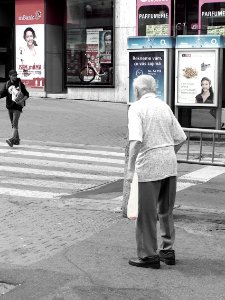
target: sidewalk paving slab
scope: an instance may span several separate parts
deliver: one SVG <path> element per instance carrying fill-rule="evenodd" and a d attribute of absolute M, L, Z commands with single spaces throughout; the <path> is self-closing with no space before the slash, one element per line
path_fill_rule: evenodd
<path fill-rule="evenodd" d="M 160 270 L 146 269 L 133 267 L 128 264 L 129 258 L 136 255 L 135 232 L 135 223 L 121 217 L 117 223 L 85 240 L 74 245 L 48 259 L 44 260 L 25 268 L 16 268 L 12 266 L 2 268 L 0 274 L 1 280 L 7 280 L 22 284 L 2 297 L 1 299 L 12 300 L 46 300 L 107 299 L 169 299 L 173 300 L 200 299 L 224 299 L 225 289 L 224 285 L 225 267 L 224 255 L 225 237 L 220 233 L 212 233 L 202 231 L 189 231 L 178 224 L 176 228 L 176 250 L 177 262 L 176 266 L 168 266 L 162 263 Z"/>

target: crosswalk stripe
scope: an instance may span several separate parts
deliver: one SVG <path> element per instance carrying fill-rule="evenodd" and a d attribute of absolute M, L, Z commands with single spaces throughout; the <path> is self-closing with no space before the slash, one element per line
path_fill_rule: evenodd
<path fill-rule="evenodd" d="M 225 169 L 224 167 L 216 166 L 208 166 L 203 168 L 202 168 L 193 172 L 186 174 L 178 178 L 180 179 L 178 180 L 195 181 L 201 183 L 206 182 L 217 176 L 222 175 L 224 172 L 225 174 Z"/>
<path fill-rule="evenodd" d="M 178 179 L 177 186 L 177 192 L 185 189 L 198 184 L 204 183 L 212 179 L 217 176 L 221 175 L 225 173 L 225 169 L 224 167 L 216 166 L 206 166 L 206 167 L 199 169 L 195 171 L 191 172 L 179 177 Z"/>
<path fill-rule="evenodd" d="M 195 183 L 185 182 L 180 182 L 178 178 L 177 187 L 176 191 L 178 192 L 185 189 L 190 187 L 194 185 L 195 185 Z"/>
<path fill-rule="evenodd" d="M 93 184 L 89 184 L 72 182 L 53 181 L 40 179 L 19 178 L 14 177 L 12 178 L 7 178 L 0 176 L 0 179 L 1 185 L 8 184 L 12 186 L 18 185 L 34 187 L 42 187 L 58 189 L 73 190 L 81 190 L 90 188 L 94 185 Z"/>
<path fill-rule="evenodd" d="M 48 176 L 64 177 L 76 179 L 96 180 L 108 181 L 117 179 L 121 179 L 121 177 L 120 176 L 116 176 L 110 175 L 112 176 L 102 175 L 91 174 L 83 173 L 85 174 L 73 172 L 75 173 L 65 171 L 65 172 L 60 171 L 56 171 L 41 169 L 26 168 L 14 167 L 4 166 L 0 166 L 0 171 L 11 172 L 28 174 L 32 174 Z"/>
<path fill-rule="evenodd" d="M 14 164 L 21 165 L 33 166 L 50 167 L 61 168 L 65 169 L 83 170 L 94 171 L 98 170 L 98 172 L 117 173 L 123 173 L 124 171 L 124 166 L 118 167 L 107 165 L 96 165 L 98 164 L 91 165 L 87 163 L 76 163 L 72 162 L 60 161 L 45 160 L 41 159 L 42 160 L 28 158 L 12 157 L 8 157 L 4 156 L 6 157 L 0 157 L 0 163 Z"/>
<path fill-rule="evenodd" d="M 63 193 L 47 192 L 37 191 L 33 191 L 29 190 L 8 188 L 0 187 L 0 193 L 1 195 L 16 196 L 28 198 L 48 199 L 51 199 L 58 198 L 64 195 L 68 195 L 70 194 Z"/>
<path fill-rule="evenodd" d="M 29 148 L 27 149 L 44 150 L 58 152 L 78 153 L 85 154 L 94 155 L 111 156 L 120 157 L 124 158 L 125 155 L 122 151 L 122 148 L 121 151 L 122 152 L 113 151 L 108 151 L 87 149 L 73 148 L 58 147 L 44 146 L 36 145 L 22 144 L 22 146 L 20 146 L 20 149 Z M 8 145 L 5 143 L 0 142 L 0 147 L 8 148 Z"/>
<path fill-rule="evenodd" d="M 106 163 L 119 164 L 123 165 L 124 164 L 124 160 L 114 159 L 109 158 L 97 157 L 87 156 L 89 157 L 78 155 L 69 155 L 52 153 L 42 152 L 28 151 L 16 149 L 16 152 L 15 149 L 10 150 L 6 149 L 0 149 L 0 153 L 5 154 L 16 155 L 16 156 L 20 155 L 27 156 L 32 156 L 54 158 L 62 159 L 75 160 L 87 160 L 93 162 L 102 162 Z"/>

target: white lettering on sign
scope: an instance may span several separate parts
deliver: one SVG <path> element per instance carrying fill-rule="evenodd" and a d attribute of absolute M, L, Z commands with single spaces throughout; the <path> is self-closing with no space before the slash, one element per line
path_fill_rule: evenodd
<path fill-rule="evenodd" d="M 225 11 L 203 11 L 202 13 L 202 17 L 225 17 Z"/>
<path fill-rule="evenodd" d="M 146 3 L 165 3 L 170 1 L 168 0 L 141 0 L 141 2 Z"/>
<path fill-rule="evenodd" d="M 151 14 L 139 14 L 139 19 L 168 19 L 168 15 L 169 17 L 168 13 L 160 13 L 156 14 L 158 13 L 154 14 L 153 13 Z"/>
<path fill-rule="evenodd" d="M 41 11 L 36 11 L 34 14 L 30 15 L 23 15 L 18 17 L 18 20 L 21 21 L 26 21 L 35 20 L 37 21 L 41 19 L 42 15 Z"/>

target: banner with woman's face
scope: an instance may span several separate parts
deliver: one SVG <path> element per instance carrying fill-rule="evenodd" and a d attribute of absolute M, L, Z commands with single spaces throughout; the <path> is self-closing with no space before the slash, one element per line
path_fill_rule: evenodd
<path fill-rule="evenodd" d="M 176 93 L 176 105 L 194 106 L 198 106 L 199 104 L 207 106 L 215 106 L 217 101 L 217 84 L 216 86 L 217 78 L 217 50 L 180 50 L 177 52 L 177 56 Z"/>
<path fill-rule="evenodd" d="M 18 75 L 25 84 L 28 89 L 40 91 L 44 91 L 45 71 L 44 64 L 45 58 L 44 33 L 44 1 L 40 1 L 39 3 L 32 3 L 27 5 L 26 1 L 16 1 L 16 67 Z"/>

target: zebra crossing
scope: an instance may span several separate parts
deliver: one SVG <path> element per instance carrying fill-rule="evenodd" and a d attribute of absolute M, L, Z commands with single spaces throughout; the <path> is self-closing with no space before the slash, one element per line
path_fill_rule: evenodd
<path fill-rule="evenodd" d="M 57 143 L 48 143 L 29 141 L 24 141 L 22 145 L 11 148 L 3 141 L 0 141 L 0 197 L 8 197 L 28 199 L 57 200 L 60 202 L 61 197 L 67 197 L 78 192 L 100 186 L 106 183 L 122 179 L 124 175 L 124 149 L 120 148 L 85 145 L 77 145 Z M 116 200 L 119 203 L 121 199 Z M 86 203 L 85 199 L 81 200 Z M 117 204 L 113 203 L 114 207 Z"/>
<path fill-rule="evenodd" d="M 0 262 L 21 265 L 29 265 L 47 258 L 77 243 L 110 226 L 119 220 L 120 215 L 111 212 L 122 206 L 122 192 L 101 194 L 83 193 L 83 197 L 79 196 L 79 191 L 86 191 L 124 178 L 124 149 L 86 145 L 78 145 L 32 141 L 23 141 L 22 145 L 11 148 L 0 138 L 0 191 L 1 209 L 0 213 L 1 223 L 0 246 Z M 209 166 L 211 167 L 201 168 L 191 173 L 186 173 L 178 178 L 178 191 L 182 190 L 196 184 L 200 184 L 225 172 L 225 168 Z"/>
<path fill-rule="evenodd" d="M 33 199 L 45 201 L 54 200 L 55 205 L 74 205 L 83 209 L 98 209 L 103 206 L 107 209 L 115 209 L 121 206 L 122 199 L 122 195 L 115 195 L 111 200 L 107 195 L 107 199 L 82 199 L 75 196 L 78 192 L 94 188 L 124 178 L 124 149 L 115 147 L 108 147 L 89 145 L 77 145 L 58 143 L 47 143 L 35 141 L 25 141 L 22 145 L 11 148 L 3 141 L 0 141 L 0 197 L 12 197 L 15 199 Z M 208 166 L 178 178 L 177 191 L 181 191 L 194 185 L 203 183 L 214 177 L 224 173 L 225 169 L 220 167 Z"/>

